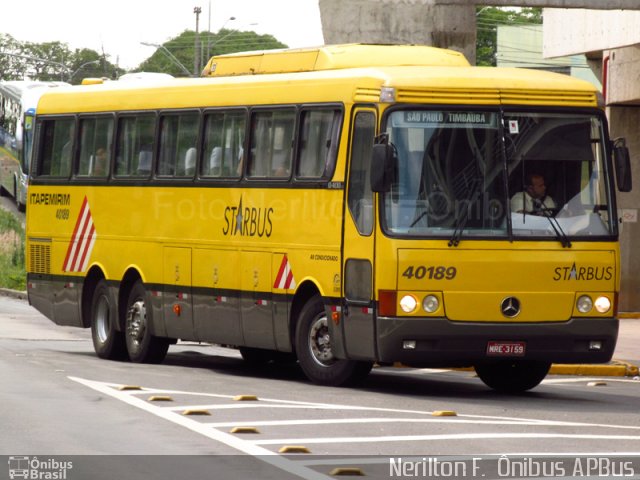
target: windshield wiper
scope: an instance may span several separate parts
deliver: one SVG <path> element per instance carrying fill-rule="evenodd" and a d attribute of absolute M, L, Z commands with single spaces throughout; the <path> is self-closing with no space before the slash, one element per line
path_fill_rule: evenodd
<path fill-rule="evenodd" d="M 572 246 L 571 242 L 566 234 L 563 230 L 558 220 L 553 215 L 552 217 L 553 210 L 546 207 L 543 202 L 541 212 L 543 217 L 547 218 L 555 233 L 557 238 L 560 242 L 563 248 L 571 248 Z"/>
<path fill-rule="evenodd" d="M 481 193 L 481 187 L 482 183 L 481 178 L 477 177 L 473 179 L 470 193 L 465 200 L 467 207 L 462 210 L 460 214 L 456 219 L 455 224 L 454 231 L 448 243 L 448 247 L 456 247 L 459 245 L 462 234 L 469 218 L 469 211 L 471 207 L 477 200 Z"/>

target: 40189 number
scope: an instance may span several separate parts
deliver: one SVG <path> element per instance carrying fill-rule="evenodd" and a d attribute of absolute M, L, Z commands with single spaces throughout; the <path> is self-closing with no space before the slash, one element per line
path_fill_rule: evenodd
<path fill-rule="evenodd" d="M 416 279 L 420 280 L 425 278 L 431 280 L 452 280 L 456 277 L 457 273 L 456 267 L 450 266 L 421 266 L 409 266 L 402 274 L 402 276 L 411 279 Z"/>

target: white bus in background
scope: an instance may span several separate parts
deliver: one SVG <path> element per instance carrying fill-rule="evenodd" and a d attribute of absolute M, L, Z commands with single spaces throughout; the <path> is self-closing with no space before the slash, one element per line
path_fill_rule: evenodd
<path fill-rule="evenodd" d="M 70 85 L 64 82 L 44 82 L 25 80 L 0 81 L 0 195 L 8 195 L 13 197 L 19 210 L 24 210 L 26 203 L 27 187 L 31 156 L 34 121 L 37 103 L 42 93 L 51 88 Z"/>

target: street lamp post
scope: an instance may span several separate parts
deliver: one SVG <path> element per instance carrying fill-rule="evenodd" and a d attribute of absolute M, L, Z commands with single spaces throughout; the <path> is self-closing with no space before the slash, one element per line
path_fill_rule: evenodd
<path fill-rule="evenodd" d="M 93 64 L 99 64 L 101 60 L 92 60 L 94 61 L 89 61 L 84 63 L 79 67 L 69 76 L 68 80 L 70 83 L 75 76 L 75 75 L 79 73 L 85 66 Z"/>
<path fill-rule="evenodd" d="M 154 47 L 160 50 L 174 63 L 188 76 L 192 75 L 190 71 L 163 45 L 146 42 L 141 42 L 141 44 L 145 46 Z"/>
<path fill-rule="evenodd" d="M 194 76 L 199 75 L 200 71 L 200 53 L 199 30 L 199 16 L 202 10 L 201 7 L 194 7 L 193 11 L 196 16 L 195 41 L 194 50 Z"/>

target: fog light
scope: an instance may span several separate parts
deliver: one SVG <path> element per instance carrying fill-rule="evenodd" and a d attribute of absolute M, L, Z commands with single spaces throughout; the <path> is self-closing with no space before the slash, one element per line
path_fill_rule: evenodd
<path fill-rule="evenodd" d="M 411 295 L 406 295 L 400 299 L 400 306 L 402 310 L 406 313 L 412 313 L 416 308 L 418 303 L 416 299 L 416 298 Z"/>
<path fill-rule="evenodd" d="M 598 351 L 602 350 L 602 341 L 590 341 L 589 344 L 589 350 L 594 351 Z"/>
<path fill-rule="evenodd" d="M 596 299 L 594 305 L 596 309 L 599 313 L 605 313 L 609 311 L 611 307 L 611 302 L 608 297 L 603 296 L 601 296 Z"/>
<path fill-rule="evenodd" d="M 403 349 L 410 349 L 412 350 L 416 348 L 416 341 L 414 340 L 407 340 L 403 341 Z"/>
<path fill-rule="evenodd" d="M 582 295 L 584 296 L 579 297 L 576 304 L 577 308 L 580 313 L 587 313 L 592 309 L 593 305 L 592 299 L 588 296 L 586 295 Z"/>
<path fill-rule="evenodd" d="M 439 301 L 437 297 L 433 295 L 427 295 L 423 300 L 422 305 L 424 310 L 428 313 L 433 313 L 438 310 L 439 306 Z"/>

